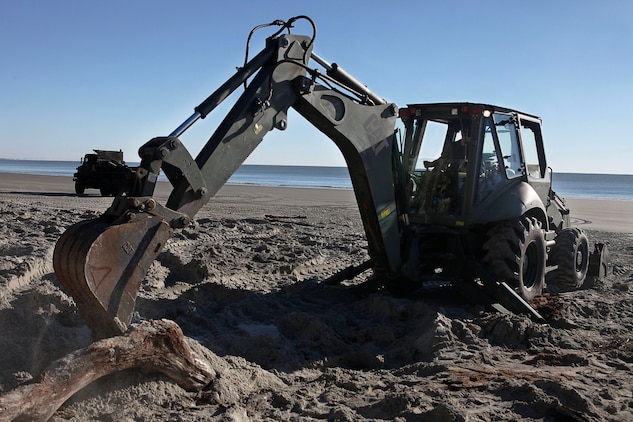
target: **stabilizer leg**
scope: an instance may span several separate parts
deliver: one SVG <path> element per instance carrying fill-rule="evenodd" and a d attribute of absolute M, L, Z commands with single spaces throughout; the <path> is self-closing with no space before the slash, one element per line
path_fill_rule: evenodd
<path fill-rule="evenodd" d="M 546 320 L 528 303 L 520 297 L 518 293 L 504 282 L 498 280 L 484 267 L 473 260 L 469 260 L 469 264 L 475 274 L 479 276 L 483 284 L 483 289 L 486 293 L 491 298 L 504 308 L 512 312 L 520 314 L 525 314 L 529 316 L 535 321 L 541 323 L 546 323 Z"/>

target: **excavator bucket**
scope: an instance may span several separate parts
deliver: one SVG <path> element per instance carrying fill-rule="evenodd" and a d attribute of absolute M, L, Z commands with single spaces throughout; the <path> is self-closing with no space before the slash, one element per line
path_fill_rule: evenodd
<path fill-rule="evenodd" d="M 117 224 L 109 223 L 103 218 L 83 221 L 72 226 L 61 236 L 55 247 L 53 258 L 55 273 L 62 284 L 73 297 L 84 320 L 91 329 L 94 338 L 99 339 L 121 334 L 126 331 L 132 317 L 140 284 L 151 264 L 172 234 L 172 229 L 164 219 L 150 216 L 144 216 L 135 220 Z"/>

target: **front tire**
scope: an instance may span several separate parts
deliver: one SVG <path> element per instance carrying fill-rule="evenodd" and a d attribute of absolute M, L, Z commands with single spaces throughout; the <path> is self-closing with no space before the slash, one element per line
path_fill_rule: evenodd
<path fill-rule="evenodd" d="M 482 245 L 485 252 L 483 262 L 491 273 L 499 279 L 508 283 L 525 301 L 529 302 L 537 296 L 541 294 L 545 283 L 546 247 L 543 231 L 540 222 L 534 218 L 524 217 L 519 220 L 503 222 L 493 227 L 488 233 L 489 239 Z"/>
<path fill-rule="evenodd" d="M 561 291 L 572 291 L 581 288 L 586 278 L 589 264 L 589 253 L 588 240 L 586 234 L 581 230 L 577 228 L 567 228 L 560 231 L 556 238 L 556 242 L 551 253 L 551 260 L 553 265 L 558 265 L 558 269 L 553 272 L 552 283 Z"/>
<path fill-rule="evenodd" d="M 85 190 L 85 185 L 84 187 L 83 183 L 77 182 L 75 184 L 75 190 L 76 194 L 80 196 L 84 194 Z"/>

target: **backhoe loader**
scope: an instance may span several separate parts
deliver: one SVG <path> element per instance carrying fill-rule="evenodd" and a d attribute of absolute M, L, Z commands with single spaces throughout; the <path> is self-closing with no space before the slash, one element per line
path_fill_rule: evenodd
<path fill-rule="evenodd" d="M 412 104 L 401 109 L 377 95 L 336 64 L 330 64 L 313 51 L 316 29 L 310 18 L 299 16 L 254 28 L 279 26 L 258 54 L 245 62 L 229 79 L 199 105 L 191 116 L 167 136 L 155 137 L 138 149 L 141 160 L 128 195 L 117 196 L 102 216 L 72 225 L 56 243 L 53 260 L 56 276 L 74 298 L 95 339 L 115 335 L 127 331 L 144 274 L 175 231 L 188 226 L 199 210 L 211 199 L 270 131 L 287 129 L 287 111 L 292 108 L 337 144 L 346 162 L 368 242 L 369 261 L 347 269 L 327 280 L 333 284 L 371 268 L 373 285 L 397 289 L 445 280 L 459 292 L 484 298 L 498 308 L 527 314 L 539 321 L 543 317 L 528 303 L 545 288 L 545 276 L 561 289 L 580 288 L 588 272 L 590 256 L 587 237 L 580 229 L 570 227 L 570 216 L 563 200 L 551 190 L 551 173 L 545 158 L 540 120 L 532 115 L 487 104 L 466 103 Z M 242 85 L 244 90 L 195 159 L 178 138 L 196 122 L 205 117 Z M 161 171 L 174 188 L 165 204 L 160 204 L 152 196 Z M 312 27 L 312 36 L 291 34 L 296 22 L 305 21 Z M 436 151 L 426 147 L 437 143 Z"/>

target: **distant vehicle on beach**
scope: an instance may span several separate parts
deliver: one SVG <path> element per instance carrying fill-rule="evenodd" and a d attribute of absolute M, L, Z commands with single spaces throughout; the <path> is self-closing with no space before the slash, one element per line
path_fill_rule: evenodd
<path fill-rule="evenodd" d="M 117 151 L 111 151 L 94 149 L 94 153 L 87 154 L 82 158 L 81 163 L 73 177 L 75 184 L 75 192 L 79 195 L 83 195 L 86 188 L 90 188 L 99 189 L 101 196 L 116 196 L 131 191 L 135 169 L 126 165 L 123 159 L 123 153 L 121 150 Z"/>

